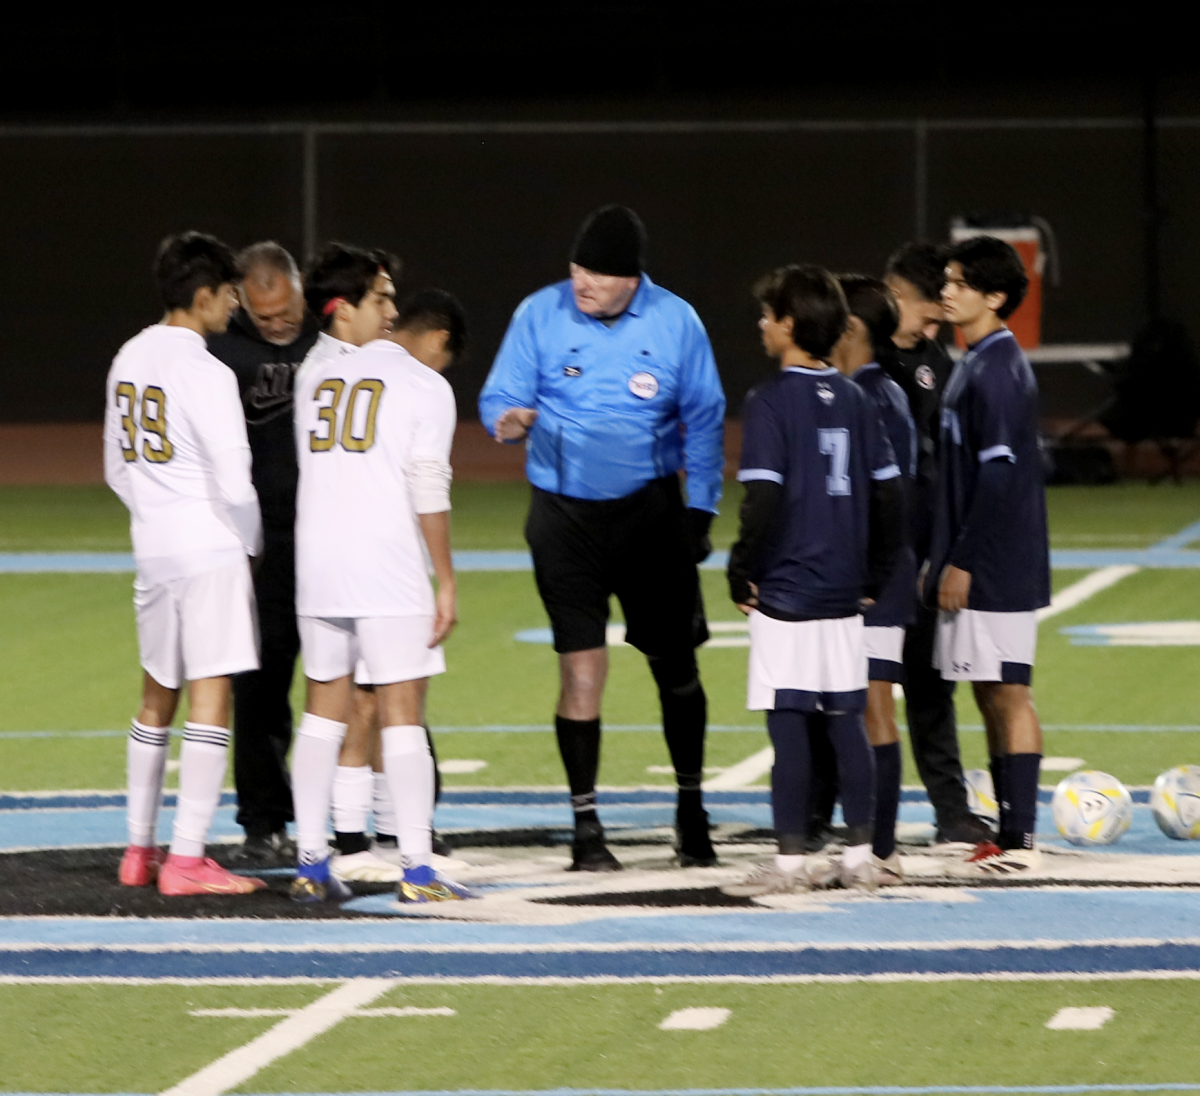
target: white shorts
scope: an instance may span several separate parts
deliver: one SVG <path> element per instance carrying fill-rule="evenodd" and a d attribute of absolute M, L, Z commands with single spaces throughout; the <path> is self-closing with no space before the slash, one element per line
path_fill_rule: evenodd
<path fill-rule="evenodd" d="M 844 618 L 789 622 L 775 619 L 753 610 L 749 615 L 750 648 L 747 709 L 751 710 L 860 711 L 866 706 L 867 662 L 863 640 L 863 618 L 859 615 Z"/>
<path fill-rule="evenodd" d="M 955 613 L 939 611 L 937 636 L 932 663 L 944 680 L 1031 684 L 1037 637 L 1037 611 L 995 612 L 965 609 Z"/>
<path fill-rule="evenodd" d="M 134 598 L 141 666 L 156 681 L 166 688 L 177 689 L 185 682 L 259 669 L 258 633 L 256 607 L 249 564 L 245 561 L 221 568 L 147 587 L 135 579 Z"/>
<path fill-rule="evenodd" d="M 905 628 L 898 626 L 864 626 L 864 644 L 868 661 L 868 676 L 870 680 L 904 683 L 903 663 L 903 651 L 905 635 Z"/>
<path fill-rule="evenodd" d="M 354 673 L 356 682 L 362 684 L 381 685 L 429 677 L 446 672 L 444 653 L 441 646 L 430 648 L 428 644 L 433 633 L 434 618 L 430 616 L 359 618 L 323 618 L 302 616 L 297 619 L 306 676 L 315 681 L 329 681 Z"/>

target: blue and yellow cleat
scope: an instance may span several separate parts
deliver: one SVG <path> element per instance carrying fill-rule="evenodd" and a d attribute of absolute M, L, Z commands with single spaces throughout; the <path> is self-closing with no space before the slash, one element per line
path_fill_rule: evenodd
<path fill-rule="evenodd" d="M 423 903 L 474 899 L 479 897 L 466 887 L 436 872 L 430 866 L 421 866 L 413 868 L 406 868 L 397 890 L 399 900 L 403 902 L 412 902 Z"/>
<path fill-rule="evenodd" d="M 298 865 L 296 876 L 289 889 L 289 896 L 294 901 L 300 903 L 344 902 L 354 897 L 352 890 L 330 871 L 330 861 L 328 857 L 316 864 Z"/>

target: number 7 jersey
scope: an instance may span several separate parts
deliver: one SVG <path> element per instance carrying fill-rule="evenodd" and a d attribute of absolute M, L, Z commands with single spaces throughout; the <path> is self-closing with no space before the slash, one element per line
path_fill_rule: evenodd
<path fill-rule="evenodd" d="M 390 340 L 380 339 L 358 349 L 323 333 L 296 375 L 295 416 L 299 477 L 296 528 L 296 592 L 298 616 L 331 618 L 426 616 L 434 614 L 434 601 L 418 513 L 449 510 L 448 495 L 442 492 L 434 502 L 423 488 L 432 477 L 448 485 L 457 406 L 447 381 Z"/>

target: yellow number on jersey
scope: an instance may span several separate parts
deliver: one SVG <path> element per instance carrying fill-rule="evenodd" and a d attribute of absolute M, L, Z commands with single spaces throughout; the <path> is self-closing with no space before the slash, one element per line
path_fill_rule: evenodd
<path fill-rule="evenodd" d="M 348 398 L 341 436 L 341 443 L 344 449 L 351 452 L 364 452 L 370 449 L 374 443 L 376 417 L 384 388 L 383 382 L 377 379 L 362 379 L 353 386 Z M 360 392 L 370 392 L 363 435 L 361 438 L 354 436 L 354 417 L 357 398 Z"/>
<path fill-rule="evenodd" d="M 151 444 L 151 438 L 145 437 L 143 444 L 143 455 L 147 461 L 154 463 L 164 463 L 170 461 L 173 455 L 173 446 L 167 436 L 166 394 L 158 386 L 150 386 L 145 389 L 142 396 L 141 417 L 141 427 L 149 434 L 156 435 L 159 440 L 157 446 Z"/>
<path fill-rule="evenodd" d="M 125 399 L 125 405 L 121 412 L 121 419 L 122 427 L 128 440 L 128 446 L 122 438 L 121 446 L 125 462 L 132 462 L 137 460 L 136 439 L 136 424 L 134 418 L 134 413 L 137 399 L 135 386 L 128 382 L 119 382 L 115 390 L 115 395 L 119 410 L 121 406 L 120 400 Z"/>
<path fill-rule="evenodd" d="M 336 440 L 336 422 L 337 410 L 345 385 L 344 381 L 332 377 L 321 383 L 314 393 L 313 399 L 319 402 L 325 393 L 329 393 L 331 397 L 329 403 L 321 406 L 318 411 L 318 418 L 326 424 L 324 436 L 317 430 L 310 431 L 310 450 L 314 452 L 324 452 L 333 448 Z"/>

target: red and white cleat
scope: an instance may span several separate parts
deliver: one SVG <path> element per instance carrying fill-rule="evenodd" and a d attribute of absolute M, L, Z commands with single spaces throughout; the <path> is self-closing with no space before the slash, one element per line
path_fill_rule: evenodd
<path fill-rule="evenodd" d="M 975 849 L 972 855 L 964 861 L 949 864 L 950 875 L 965 878 L 993 878 L 997 879 L 1035 876 L 1041 867 L 1041 853 L 1036 849 L 1019 849 L 1003 850 L 992 842 L 981 842 Z"/>
<path fill-rule="evenodd" d="M 119 869 L 118 878 L 120 885 L 141 887 L 153 885 L 158 878 L 160 868 L 165 860 L 165 854 L 155 846 L 146 847 L 131 845 L 124 852 Z"/>
<path fill-rule="evenodd" d="M 170 854 L 160 869 L 158 877 L 158 889 L 161 894 L 171 896 L 210 894 L 249 894 L 266 887 L 266 883 L 260 879 L 238 875 L 224 868 L 211 859 L 200 857 L 184 857 Z"/>

